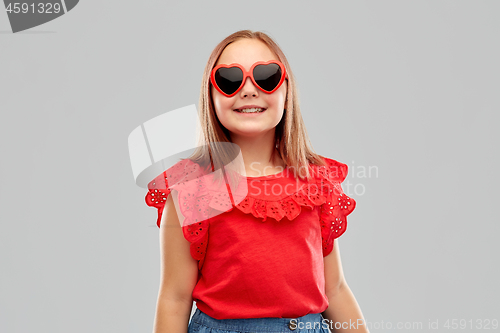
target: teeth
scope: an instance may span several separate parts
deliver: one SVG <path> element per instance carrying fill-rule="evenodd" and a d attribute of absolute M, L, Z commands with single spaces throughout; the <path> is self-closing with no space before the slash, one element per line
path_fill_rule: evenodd
<path fill-rule="evenodd" d="M 262 108 L 248 108 L 246 109 L 239 109 L 236 111 L 243 113 L 249 113 L 258 112 L 262 112 L 265 110 Z"/>

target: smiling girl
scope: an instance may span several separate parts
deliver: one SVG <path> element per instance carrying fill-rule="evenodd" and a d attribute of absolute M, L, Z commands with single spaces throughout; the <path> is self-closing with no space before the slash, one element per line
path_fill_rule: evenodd
<path fill-rule="evenodd" d="M 230 35 L 217 45 L 209 58 L 202 81 L 199 110 L 205 144 L 230 143 L 237 145 L 243 158 L 247 185 L 252 189 L 243 200 L 236 202 L 232 199 L 230 209 L 220 208 L 220 199 L 201 182 L 196 183 L 205 193 L 201 200 L 192 193 L 172 198 L 169 194 L 175 192 L 173 184 L 178 184 L 187 179 L 199 179 L 213 171 L 214 156 L 201 149 L 188 159 L 184 159 L 151 181 L 146 198 L 147 204 L 158 209 L 162 266 L 154 329 L 156 333 L 179 332 L 227 333 L 246 332 L 329 332 L 367 332 L 362 313 L 343 275 L 337 238 L 345 232 L 348 215 L 354 210 L 356 202 L 342 191 L 341 184 L 347 176 L 347 165 L 314 153 L 310 145 L 300 111 L 293 74 L 285 56 L 277 44 L 265 33 L 243 30 Z M 188 211 L 211 211 L 217 208 L 221 213 L 199 221 L 179 221 L 177 210 L 186 206 Z M 193 299 L 198 307 L 190 322 Z"/>

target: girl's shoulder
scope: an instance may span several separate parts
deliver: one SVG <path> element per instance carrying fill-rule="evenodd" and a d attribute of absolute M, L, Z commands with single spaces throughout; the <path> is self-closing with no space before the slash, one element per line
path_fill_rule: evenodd
<path fill-rule="evenodd" d="M 338 161 L 330 158 L 325 157 L 320 155 L 320 156 L 324 161 L 326 165 L 322 166 L 314 164 L 310 164 L 310 167 L 315 178 L 323 178 L 327 180 L 332 183 L 343 182 L 347 176 L 348 172 L 348 168 L 347 164 Z"/>
<path fill-rule="evenodd" d="M 191 183 L 206 173 L 200 165 L 188 159 L 182 159 L 158 175 L 148 183 L 148 190 L 145 197 L 145 201 L 147 205 L 158 209 L 158 213 L 157 225 L 160 226 L 161 215 L 168 196 L 172 190 L 186 185 Z"/>
<path fill-rule="evenodd" d="M 184 183 L 202 176 L 206 173 L 205 168 L 189 159 L 182 159 L 158 175 L 148 183 L 148 190 L 163 190 L 169 192 L 175 186 L 179 184 Z"/>

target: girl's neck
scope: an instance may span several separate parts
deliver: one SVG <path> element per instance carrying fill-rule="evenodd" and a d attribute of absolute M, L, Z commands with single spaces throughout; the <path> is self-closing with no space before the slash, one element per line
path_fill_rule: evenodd
<path fill-rule="evenodd" d="M 278 152 L 276 150 L 274 161 L 271 161 L 271 157 L 274 150 L 276 149 L 274 145 L 274 131 L 270 131 L 263 135 L 255 137 L 249 137 L 232 135 L 231 138 L 232 142 L 236 144 L 240 147 L 245 166 L 246 174 L 247 176 L 254 177 L 265 176 L 280 173 L 286 166 L 285 164 L 279 156 Z"/>

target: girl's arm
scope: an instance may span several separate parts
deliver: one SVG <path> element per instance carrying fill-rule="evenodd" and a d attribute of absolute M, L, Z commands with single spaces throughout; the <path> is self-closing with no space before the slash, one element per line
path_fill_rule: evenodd
<path fill-rule="evenodd" d="M 153 333 L 171 333 L 169 332 L 187 333 L 188 325 L 193 303 L 192 292 L 197 282 L 198 274 L 198 262 L 190 256 L 190 243 L 184 238 L 171 194 L 168 197 L 163 212 L 160 225 L 161 276 L 160 287 L 157 302 Z"/>
<path fill-rule="evenodd" d="M 324 257 L 325 281 L 325 289 L 329 302 L 329 306 L 322 314 L 324 318 L 328 320 L 328 325 L 332 332 L 345 332 L 370 333 L 365 325 L 364 318 L 360 308 L 344 277 L 340 256 L 338 241 L 335 240 L 332 252 Z"/>

